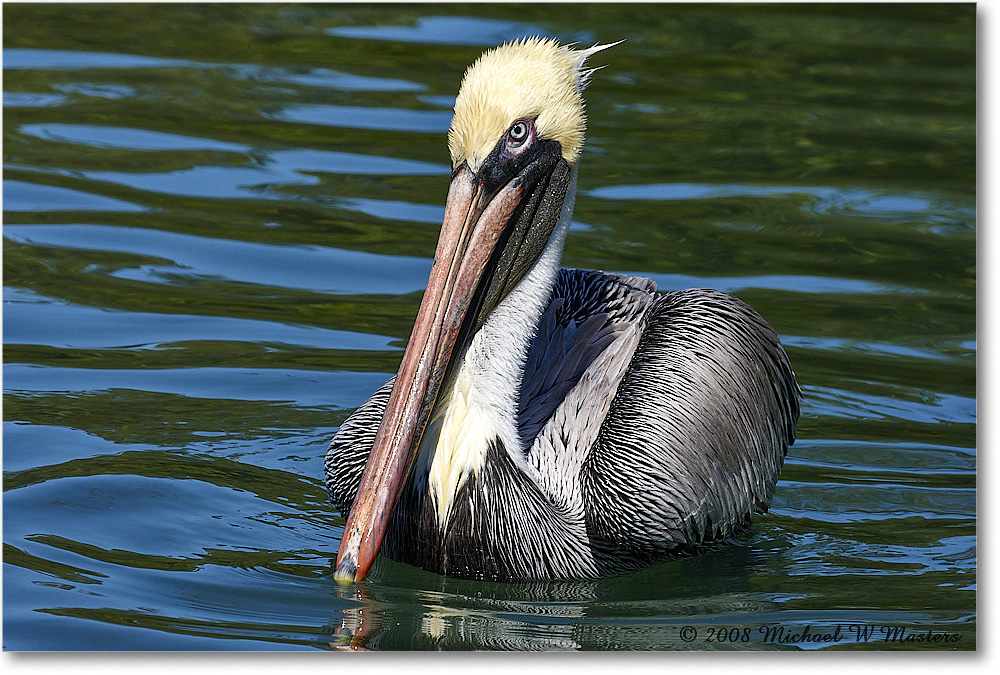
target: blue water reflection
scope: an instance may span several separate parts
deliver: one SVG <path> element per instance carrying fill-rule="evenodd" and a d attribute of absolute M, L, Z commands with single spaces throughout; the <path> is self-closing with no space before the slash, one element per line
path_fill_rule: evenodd
<path fill-rule="evenodd" d="M 283 121 L 349 128 L 416 132 L 420 133 L 435 132 L 445 133 L 448 129 L 451 118 L 451 111 L 425 111 L 382 108 L 327 105 L 303 105 L 288 107 L 272 116 Z"/>
<path fill-rule="evenodd" d="M 31 124 L 20 126 L 20 133 L 31 136 L 57 142 L 82 144 L 94 147 L 119 148 L 138 150 L 214 150 L 224 152 L 246 153 L 250 151 L 250 146 L 224 142 L 208 138 L 194 138 L 177 134 L 131 128 L 54 123 L 55 124 Z"/>
<path fill-rule="evenodd" d="M 422 280 L 430 270 L 430 260 L 416 257 L 392 256 L 327 247 L 277 246 L 247 242 L 241 242 L 160 231 L 95 225 L 6 226 L 5 235 L 9 240 L 29 245 L 128 253 L 146 259 L 169 260 L 170 264 L 151 265 L 145 261 L 140 267 L 145 271 L 137 275 L 126 267 L 113 273 L 120 278 L 141 278 L 162 283 L 177 283 L 180 278 L 214 278 L 275 288 L 291 288 L 326 293 L 379 293 L 400 295 L 424 290 Z M 393 275 L 372 274 L 371 270 L 393 268 Z"/>
<path fill-rule="evenodd" d="M 92 171 L 84 173 L 87 178 L 97 181 L 106 181 L 145 191 L 184 196 L 225 199 L 240 198 L 285 198 L 283 194 L 274 192 L 273 188 L 293 185 L 306 186 L 317 185 L 321 180 L 310 172 L 362 175 L 447 175 L 450 171 L 449 166 L 420 161 L 332 151 L 308 150 L 286 150 L 267 153 L 257 167 L 233 167 L 201 166 L 163 173 L 131 173 L 111 171 Z"/>
<path fill-rule="evenodd" d="M 5 179 L 3 182 L 4 210 L 12 212 L 73 211 L 115 211 L 134 212 L 147 210 L 143 206 L 91 193 L 56 186 Z"/>
<path fill-rule="evenodd" d="M 489 46 L 533 35 L 549 35 L 539 27 L 524 23 L 474 17 L 452 16 L 418 17 L 414 26 L 347 26 L 328 29 L 328 33 L 333 36 L 402 42 L 460 45 L 476 45 Z"/>

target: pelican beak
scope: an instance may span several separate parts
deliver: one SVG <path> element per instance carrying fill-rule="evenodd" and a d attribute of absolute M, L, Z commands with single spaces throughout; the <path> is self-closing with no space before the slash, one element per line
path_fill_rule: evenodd
<path fill-rule="evenodd" d="M 345 525 L 334 577 L 342 584 L 361 580 L 374 561 L 415 458 L 417 448 L 450 364 L 488 315 L 537 258 L 555 226 L 570 183 L 570 168 L 557 152 L 549 148 L 499 174 L 489 162 L 475 174 L 464 163 L 454 175 L 449 189 L 444 217 L 428 284 L 356 497 Z"/>

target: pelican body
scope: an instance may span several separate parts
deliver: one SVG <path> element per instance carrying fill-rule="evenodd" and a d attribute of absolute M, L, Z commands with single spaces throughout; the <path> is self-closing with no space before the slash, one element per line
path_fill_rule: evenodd
<path fill-rule="evenodd" d="M 660 294 L 650 279 L 593 271 L 559 269 L 559 261 L 572 214 L 585 127 L 582 91 L 592 74 L 585 60 L 610 44 L 577 51 L 547 39 L 531 38 L 489 50 L 465 72 L 448 137 L 453 175 L 428 285 L 397 374 L 345 420 L 332 441 L 325 462 L 327 488 L 334 504 L 347 516 L 334 577 L 345 584 L 362 579 L 379 553 L 445 575 L 503 580 L 588 578 L 618 573 L 723 542 L 748 526 L 752 515 L 767 509 L 799 416 L 799 388 L 777 336 L 755 310 L 731 295 L 701 288 Z"/>

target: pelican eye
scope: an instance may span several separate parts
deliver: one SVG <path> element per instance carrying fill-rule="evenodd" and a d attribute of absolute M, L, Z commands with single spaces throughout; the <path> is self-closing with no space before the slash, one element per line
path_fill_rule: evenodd
<path fill-rule="evenodd" d="M 531 120 L 527 119 L 518 119 L 512 124 L 507 133 L 507 149 L 514 150 L 518 149 L 530 140 L 534 134 L 533 124 Z"/>

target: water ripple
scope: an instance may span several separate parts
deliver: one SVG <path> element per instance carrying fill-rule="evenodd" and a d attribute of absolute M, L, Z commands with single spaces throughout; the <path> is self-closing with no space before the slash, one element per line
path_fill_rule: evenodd
<path fill-rule="evenodd" d="M 81 250 L 113 251 L 172 261 L 172 265 L 143 266 L 142 278 L 155 281 L 178 277 L 226 279 L 243 283 L 339 294 L 404 294 L 423 290 L 431 261 L 420 257 L 392 256 L 318 246 L 281 246 L 213 238 L 148 229 L 94 225 L 42 225 L 20 226 L 9 225 L 4 228 L 4 236 L 12 241 L 28 245 L 57 247 Z M 120 270 L 114 275 L 124 278 L 137 278 L 134 272 Z M 393 275 L 379 274 L 379 270 L 393 269 Z"/>
<path fill-rule="evenodd" d="M 814 413 L 829 417 L 843 417 L 865 420 L 887 419 L 931 423 L 950 422 L 962 424 L 975 424 L 977 417 L 976 398 L 937 392 L 902 391 L 895 397 L 868 392 L 850 391 L 828 387 L 814 387 L 806 385 L 802 387 L 808 406 Z"/>
<path fill-rule="evenodd" d="M 127 349 L 148 348 L 184 342 L 220 340 L 241 341 L 252 335 L 252 340 L 266 343 L 296 345 L 324 349 L 335 345 L 341 349 L 376 350 L 395 350 L 389 337 L 300 325 L 292 325 L 261 320 L 199 315 L 122 311 L 78 305 L 44 297 L 28 290 L 4 287 L 4 343 L 9 344 L 35 344 L 71 349 Z"/>
<path fill-rule="evenodd" d="M 20 396 L 42 393 L 80 394 L 87 392 L 129 390 L 183 396 L 188 398 L 283 402 L 307 407 L 354 408 L 389 378 L 383 373 L 357 373 L 275 368 L 221 368 L 135 369 L 67 368 L 11 363 L 4 363 L 5 391 Z"/>
<path fill-rule="evenodd" d="M 57 94 L 43 93 L 19 92 L 4 92 L 2 103 L 3 107 L 18 108 L 16 107 L 47 108 L 57 107 L 65 101 L 65 97 Z"/>
<path fill-rule="evenodd" d="M 225 142 L 207 138 L 198 138 L 163 132 L 132 128 L 59 123 L 23 124 L 18 131 L 26 135 L 58 142 L 80 144 L 102 148 L 116 148 L 136 150 L 162 150 L 166 151 L 191 150 L 212 150 L 224 152 L 247 153 L 251 150 L 249 146 Z"/>
<path fill-rule="evenodd" d="M 169 69 L 176 68 L 220 71 L 240 80 L 255 80 L 263 82 L 277 82 L 344 91 L 421 91 L 427 88 L 423 84 L 400 79 L 365 76 L 322 68 L 293 69 L 249 64 L 216 63 L 177 59 L 168 59 L 131 54 L 82 51 L 13 48 L 3 50 L 3 70 L 73 70 L 106 69 L 119 70 L 142 69 Z M 134 94 L 134 90 L 118 86 L 76 83 L 58 86 L 61 90 L 115 98 Z M 4 93 L 5 105 L 8 94 Z"/>
<path fill-rule="evenodd" d="M 928 218 L 974 227 L 975 213 L 974 207 L 952 203 L 939 196 L 919 193 L 898 193 L 867 189 L 803 186 L 765 186 L 722 184 L 666 183 L 658 184 L 604 186 L 586 191 L 586 195 L 599 199 L 625 201 L 645 200 L 666 201 L 699 200 L 713 200 L 731 198 L 766 198 L 804 196 L 813 198 L 806 208 L 814 214 L 896 219 L 911 218 L 922 221 Z"/>
<path fill-rule="evenodd" d="M 102 211 L 133 212 L 146 211 L 146 207 L 116 199 L 62 187 L 4 179 L 3 184 L 3 211 L 16 212 L 66 211 Z"/>
<path fill-rule="evenodd" d="M 301 149 L 278 151 L 266 154 L 261 165 L 254 167 L 201 166 L 170 172 L 137 173 L 114 171 L 82 171 L 83 176 L 93 180 L 110 182 L 149 192 L 204 198 L 288 198 L 287 194 L 272 192 L 269 188 L 298 185 L 317 185 L 320 181 L 312 172 L 360 175 L 446 175 L 451 172 L 448 166 L 419 161 L 342 152 Z"/>
<path fill-rule="evenodd" d="M 548 32 L 530 24 L 485 18 L 457 16 L 418 17 L 414 26 L 344 26 L 327 29 L 327 33 L 332 36 L 414 43 L 428 43 L 450 45 L 476 45 L 491 46 L 505 42 L 535 35 L 547 36 Z"/>
<path fill-rule="evenodd" d="M 644 271 L 627 273 L 652 278 L 661 291 L 689 288 L 712 288 L 730 293 L 735 293 L 749 289 L 764 289 L 813 294 L 881 294 L 920 293 L 924 291 L 907 287 L 875 283 L 868 280 L 797 275 L 764 275 L 741 277 L 701 277 L 677 274 L 653 273 Z"/>
<path fill-rule="evenodd" d="M 452 115 L 451 111 L 427 111 L 402 109 L 310 104 L 308 105 L 290 106 L 270 116 L 283 121 L 358 129 L 369 129 L 424 133 L 445 133 L 449 128 Z"/>
<path fill-rule="evenodd" d="M 182 67 L 194 67 L 200 65 L 192 61 L 141 56 L 132 54 L 21 48 L 4 48 L 3 53 L 3 70 L 27 69 L 32 70 L 116 69 L 154 68 L 159 69 Z"/>

